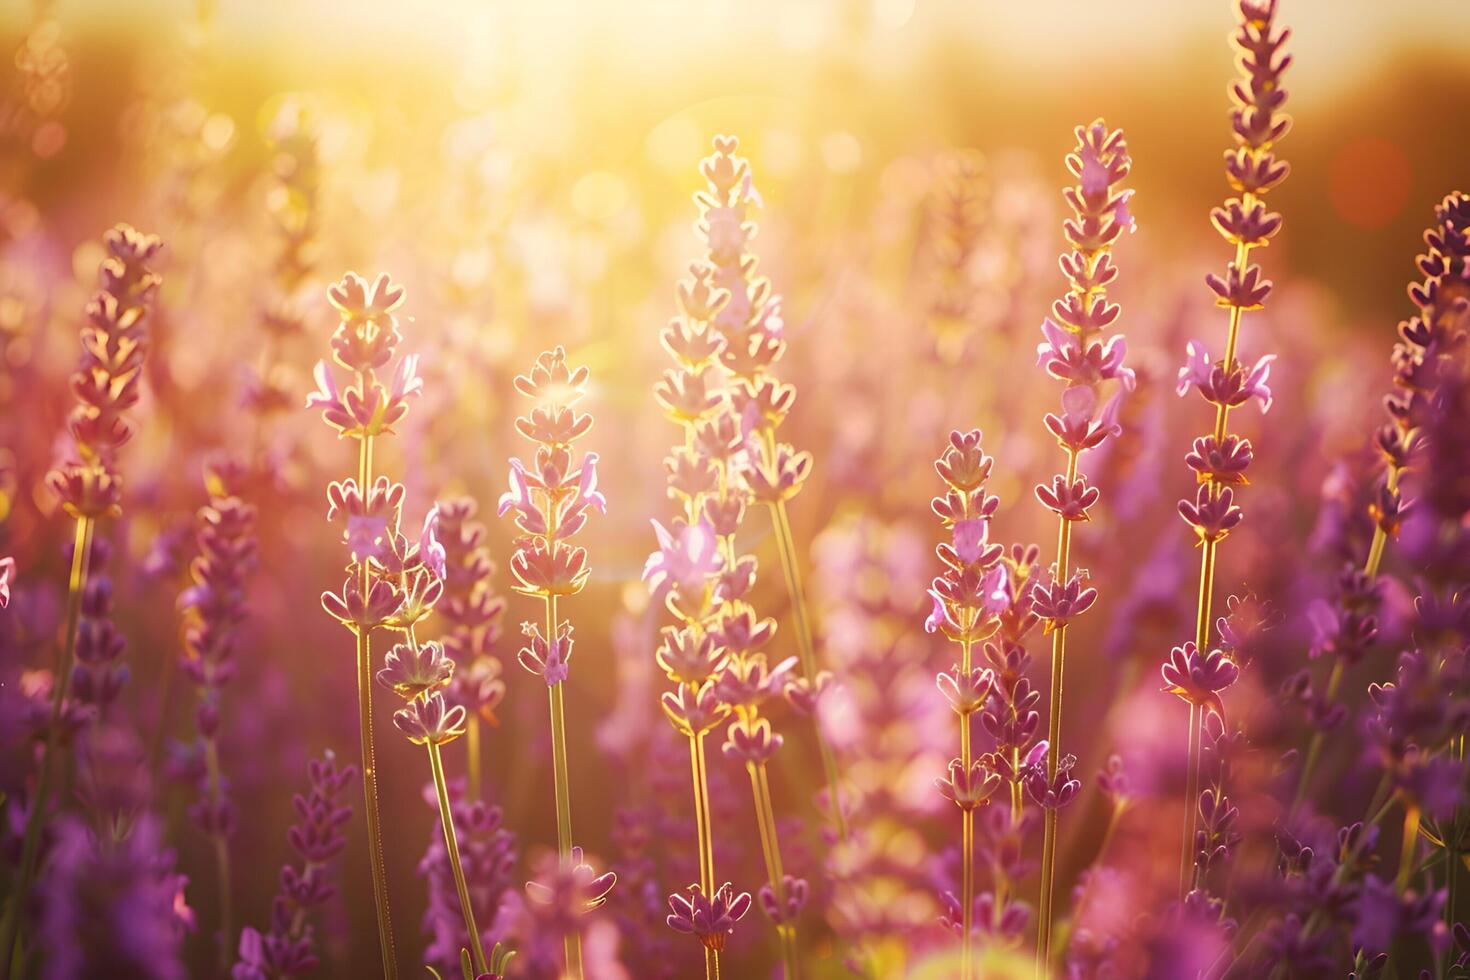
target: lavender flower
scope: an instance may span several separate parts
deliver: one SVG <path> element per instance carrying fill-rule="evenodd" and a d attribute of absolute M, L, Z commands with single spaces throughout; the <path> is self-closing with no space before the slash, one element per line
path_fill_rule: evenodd
<path fill-rule="evenodd" d="M 1091 519 L 1089 512 L 1101 494 L 1079 470 L 1079 456 L 1122 432 L 1116 422 L 1118 399 L 1137 382 L 1133 371 L 1123 365 L 1127 345 L 1120 335 L 1104 340 L 1103 332 L 1117 321 L 1121 308 L 1107 298 L 1106 290 L 1119 275 L 1110 251 L 1123 232 L 1136 230 L 1129 207 L 1133 192 L 1121 185 L 1131 170 L 1131 159 L 1121 130 L 1110 130 L 1102 119 L 1075 129 L 1077 145 L 1065 161 L 1077 183 L 1063 191 L 1074 216 L 1062 222 L 1068 249 L 1059 260 L 1069 291 L 1052 305 L 1053 318 L 1042 323 L 1043 343 L 1038 349 L 1038 363 L 1054 378 L 1064 382 L 1060 414 L 1048 413 L 1044 423 L 1066 455 L 1065 470 L 1034 490 L 1040 503 L 1059 517 L 1057 556 L 1049 585 L 1034 587 L 1033 610 L 1053 638 L 1046 771 L 1039 784 L 1049 787 L 1038 797 L 1052 802 L 1045 809 L 1037 947 L 1038 968 L 1045 972 L 1050 962 L 1058 810 L 1074 796 L 1061 792 L 1069 780 L 1058 778 L 1062 712 L 1062 698 L 1068 620 L 1092 606 L 1097 594 L 1071 566 L 1071 537 L 1073 524 Z M 1115 389 L 1106 405 L 1098 410 L 1104 389 Z"/>
<path fill-rule="evenodd" d="M 338 767 L 333 753 L 329 751 L 308 765 L 309 789 L 305 795 L 298 794 L 292 798 L 299 821 L 288 830 L 287 838 L 301 863 L 282 865 L 280 887 L 272 905 L 271 925 L 264 932 L 247 926 L 240 936 L 237 959 L 232 970 L 233 980 L 272 980 L 312 972 L 319 965 L 314 931 L 308 917 L 313 909 L 325 904 L 337 893 L 330 877 L 331 863 L 346 849 L 345 827 L 351 816 L 351 808 L 338 802 L 339 795 L 357 776 L 354 766 Z"/>
<path fill-rule="evenodd" d="M 439 616 L 450 624 L 442 639 L 445 651 L 455 663 L 454 676 L 446 695 L 452 702 L 465 706 L 470 715 L 468 728 L 470 796 L 477 799 L 480 791 L 480 723 L 497 724 L 495 712 L 505 694 L 502 663 L 496 649 L 502 634 L 501 621 L 506 603 L 494 593 L 493 578 L 495 567 L 484 544 L 485 526 L 473 520 L 477 505 L 471 497 L 461 497 L 436 503 L 435 539 L 444 553 L 443 594 L 435 608 Z"/>
<path fill-rule="evenodd" d="M 939 673 L 936 683 L 959 718 L 960 755 L 949 763 L 947 777 L 935 781 L 942 795 L 956 804 L 962 815 L 961 893 L 958 902 L 961 913 L 961 976 L 968 977 L 972 968 L 972 917 L 974 902 L 974 810 L 985 803 L 1003 781 L 994 757 L 976 758 L 972 750 L 971 718 L 982 706 L 994 681 L 994 672 L 973 666 L 974 646 L 997 632 L 1013 598 L 1002 546 L 988 542 L 988 524 L 1000 502 L 984 489 L 994 461 L 981 449 L 981 432 L 951 432 L 949 444 L 934 465 L 947 486 L 944 495 L 933 498 L 931 507 L 951 536 L 951 542 L 940 542 L 935 551 L 945 567 L 928 590 L 934 606 L 925 628 L 930 632 L 939 630 L 960 647 L 960 662 L 948 673 Z"/>
<path fill-rule="evenodd" d="M 247 578 L 255 564 L 254 509 L 234 496 L 217 496 L 197 513 L 197 556 L 190 565 L 191 584 L 179 597 L 186 653 L 180 665 L 198 691 L 199 701 L 195 713 L 196 731 L 206 766 L 206 778 L 190 814 L 197 827 L 211 839 L 215 852 L 219 894 L 219 931 L 226 941 L 219 947 L 222 964 L 229 963 L 229 941 L 233 939 L 233 903 L 229 843 L 237 822 L 220 759 L 221 700 L 223 687 L 233 678 L 240 627 L 246 618 L 245 597 Z"/>
<path fill-rule="evenodd" d="M 399 358 L 391 386 L 382 384 L 377 373 L 393 364 L 401 338 L 396 311 L 404 301 L 405 291 L 384 273 L 372 285 L 351 271 L 328 289 L 328 296 L 340 319 L 331 339 L 334 364 L 353 373 L 353 383 L 339 391 L 331 366 L 323 360 L 314 369 L 319 390 L 307 398 L 307 407 L 319 409 L 326 425 L 358 443 L 357 476 L 328 487 L 328 521 L 341 517 L 346 525 L 343 535 L 351 558 L 341 593 L 322 593 L 323 608 L 352 632 L 356 641 L 360 734 L 366 818 L 381 955 L 386 975 L 392 980 L 397 972 L 379 818 L 372 707 L 371 633 L 382 626 L 408 630 L 427 614 L 443 586 L 427 566 L 418 545 L 405 538 L 399 527 L 404 490 L 384 477 L 375 478 L 372 469 L 374 443 L 407 415 L 409 399 L 423 390 L 416 373 L 417 356 Z M 428 733 L 428 727 L 417 726 L 415 733 Z"/>
<path fill-rule="evenodd" d="M 14 894 L 29 895 L 39 858 L 42 823 L 47 814 L 68 692 L 79 640 L 79 620 L 84 600 L 94 532 L 98 519 L 120 513 L 121 479 L 116 467 L 116 454 L 136 432 L 136 424 L 126 413 L 138 403 L 148 346 L 149 315 L 161 280 L 149 267 L 162 248 L 161 240 L 120 224 L 103 236 L 108 254 L 97 270 L 100 288 L 86 308 L 87 321 L 81 330 L 82 361 L 70 380 L 77 403 L 66 418 L 71 443 L 61 461 L 46 477 L 46 483 L 75 522 L 64 645 L 52 691 L 46 745 L 26 825 Z M 10 962 L 18 938 L 23 903 L 11 902 L 0 925 L 0 962 Z M 116 645 L 105 643 L 93 652 L 107 651 L 115 660 Z M 92 693 L 116 693 L 108 682 Z"/>
<path fill-rule="evenodd" d="M 757 273 L 757 262 L 748 245 L 758 230 L 751 212 L 761 204 L 748 160 L 737 155 L 739 140 L 732 136 L 716 136 L 713 141 L 714 152 L 700 163 L 708 187 L 694 196 L 701 215 L 696 229 L 706 244 L 710 283 L 718 292 L 703 291 L 713 302 L 706 301 L 701 308 L 686 308 L 686 316 L 709 322 L 708 343 L 719 343 L 712 353 L 729 376 L 728 396 L 730 417 L 713 425 L 712 456 L 726 458 L 728 476 L 736 477 L 748 493 L 741 505 L 765 504 L 770 511 L 791 604 L 802 677 L 815 686 L 819 674 L 809 610 L 787 504 L 801 489 L 811 472 L 812 455 L 780 440 L 779 431 L 795 403 L 796 388 L 780 380 L 774 369 L 787 348 L 780 299 L 772 293 L 770 281 Z M 826 782 L 827 803 L 839 838 L 847 834 L 834 757 L 818 716 L 812 713 Z M 739 508 L 731 501 L 717 504 L 715 510 L 735 516 Z M 770 881 L 778 888 L 782 875 L 773 874 Z M 720 496 L 732 497 L 727 484 Z"/>
<path fill-rule="evenodd" d="M 1275 156 L 1275 147 L 1291 127 L 1291 119 L 1279 111 L 1288 96 L 1280 78 L 1291 59 L 1279 52 L 1290 31 L 1274 29 L 1275 0 L 1238 0 L 1239 27 L 1232 40 L 1239 53 L 1237 63 L 1242 75 L 1231 87 L 1235 147 L 1225 154 L 1226 178 L 1238 195 L 1212 211 L 1211 219 L 1218 232 L 1236 251 L 1224 277 L 1209 275 L 1205 281 L 1230 316 L 1223 358 L 1212 362 L 1204 344 L 1189 342 L 1187 363 L 1179 373 L 1178 393 L 1182 396 L 1193 386 L 1214 409 L 1214 425 L 1185 459 L 1200 482 L 1195 501 L 1181 500 L 1178 512 L 1193 529 L 1202 551 L 1195 640 L 1183 663 L 1177 647 L 1166 670 L 1166 684 L 1190 702 L 1184 832 L 1180 868 L 1180 897 L 1185 896 L 1192 876 L 1203 708 L 1222 712 L 1218 700 L 1206 703 L 1215 683 L 1227 684 L 1235 678 L 1210 648 L 1211 613 L 1218 544 L 1243 521 L 1243 512 L 1235 503 L 1235 489 L 1245 483 L 1245 471 L 1253 455 L 1248 441 L 1229 433 L 1229 412 L 1255 398 L 1263 413 L 1271 407 L 1272 393 L 1266 384 L 1273 355 L 1262 356 L 1250 367 L 1237 357 L 1244 311 L 1260 308 L 1272 288 L 1256 266 L 1248 265 L 1251 249 L 1266 246 L 1282 225 L 1281 215 L 1267 211 L 1263 196 L 1285 178 L 1290 168 Z M 1217 468 L 1212 464 L 1229 456 L 1229 464 Z M 1186 684 L 1183 674 L 1201 671 Z"/>
<path fill-rule="evenodd" d="M 514 458 L 510 462 L 510 489 L 500 498 L 499 515 L 513 514 L 520 533 L 510 565 L 520 593 L 542 598 L 545 624 L 522 627 L 530 641 L 519 659 L 525 668 L 541 675 L 548 687 L 554 766 L 553 771 L 561 876 L 582 877 L 581 849 L 573 846 L 565 721 L 564 683 L 569 667 L 571 625 L 560 617 L 558 599 L 582 592 L 590 573 L 585 550 L 569 542 L 584 527 L 589 511 L 606 512 L 606 502 L 596 485 L 597 454 L 588 452 L 578 461 L 572 444 L 592 429 L 593 417 L 575 408 L 583 396 L 590 376 L 587 368 L 569 369 L 563 347 L 541 353 L 529 373 L 515 378 L 515 389 L 532 403 L 527 413 L 515 419 L 518 433 L 538 447 L 531 467 Z M 578 980 L 582 977 L 581 932 L 573 924 L 558 930 L 565 943 L 565 969 Z M 617 879 L 609 872 L 605 877 L 608 891 Z"/>

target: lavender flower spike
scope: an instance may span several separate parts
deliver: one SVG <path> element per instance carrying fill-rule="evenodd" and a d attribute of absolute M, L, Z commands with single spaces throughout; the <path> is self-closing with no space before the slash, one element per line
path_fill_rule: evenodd
<path fill-rule="evenodd" d="M 1077 182 L 1062 192 L 1074 215 L 1062 223 L 1068 249 L 1059 260 L 1068 285 L 1066 294 L 1052 304 L 1052 318 L 1043 322 L 1039 362 L 1050 376 L 1064 383 L 1060 413 L 1047 413 L 1044 424 L 1066 456 L 1063 470 L 1035 489 L 1036 498 L 1058 518 L 1057 556 L 1049 584 L 1034 586 L 1034 609 L 1052 640 L 1049 714 L 1045 772 L 1025 784 L 1034 802 L 1046 798 L 1036 952 L 1038 971 L 1050 970 L 1058 812 L 1072 797 L 1047 788 L 1039 798 L 1034 783 L 1051 787 L 1069 783 L 1059 770 L 1064 669 L 1069 622 L 1095 604 L 1097 592 L 1087 584 L 1085 573 L 1071 567 L 1071 538 L 1074 524 L 1090 520 L 1090 510 L 1101 496 L 1078 466 L 1081 454 L 1097 448 L 1122 432 L 1116 420 L 1120 399 L 1137 384 L 1134 372 L 1122 364 L 1127 347 L 1120 334 L 1104 339 L 1104 332 L 1116 323 L 1121 308 L 1107 298 L 1107 289 L 1118 276 L 1111 249 L 1123 232 L 1137 230 L 1129 206 L 1134 192 L 1122 186 L 1133 165 L 1121 130 L 1111 130 L 1101 119 L 1075 129 L 1077 146 L 1066 158 L 1066 165 Z"/>

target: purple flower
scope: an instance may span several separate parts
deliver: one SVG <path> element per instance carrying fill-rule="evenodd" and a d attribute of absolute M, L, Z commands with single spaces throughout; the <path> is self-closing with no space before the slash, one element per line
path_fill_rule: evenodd
<path fill-rule="evenodd" d="M 953 545 L 955 552 L 964 563 L 969 564 L 979 561 L 988 542 L 988 521 L 983 519 L 966 519 L 955 522 L 953 529 Z"/>
<path fill-rule="evenodd" d="M 583 850 L 579 845 L 571 849 L 570 860 L 564 865 L 559 860 L 552 870 L 543 873 L 540 879 L 526 882 L 525 888 L 528 898 L 556 923 L 564 926 L 575 922 L 577 918 L 604 905 L 617 880 L 617 875 L 611 871 L 598 875 L 592 865 L 584 859 Z"/>
<path fill-rule="evenodd" d="M 1253 398 L 1258 400 L 1263 414 L 1271 409 L 1272 391 L 1266 383 L 1269 377 L 1271 362 L 1275 360 L 1275 355 L 1264 355 L 1249 370 L 1238 362 L 1228 366 L 1213 362 L 1203 344 L 1192 340 L 1187 343 L 1187 363 L 1178 373 L 1177 393 L 1183 397 L 1191 387 L 1196 387 L 1207 401 L 1219 405 L 1238 407 Z"/>
<path fill-rule="evenodd" d="M 1027 757 L 1027 767 L 1022 781 L 1027 797 L 1043 809 L 1054 810 L 1060 809 L 1073 802 L 1081 789 L 1081 782 L 1070 775 L 1077 761 L 1075 756 L 1070 754 L 1063 756 L 1057 761 L 1054 775 L 1048 778 L 1046 762 L 1050 754 L 1050 747 L 1047 742 L 1038 742 Z"/>
<path fill-rule="evenodd" d="M 416 647 L 401 643 L 391 648 L 385 658 L 385 666 L 376 673 L 377 682 L 405 699 L 413 699 L 442 688 L 449 684 L 454 671 L 454 662 L 445 655 L 441 643 L 430 641 Z"/>
<path fill-rule="evenodd" d="M 675 521 L 672 532 L 656 521 L 652 521 L 660 548 L 645 563 L 642 578 L 656 594 L 664 593 L 671 587 L 676 587 L 683 591 L 700 592 L 708 579 L 719 574 L 724 567 L 724 561 L 719 551 L 717 537 L 706 521 L 701 520 L 693 524 Z"/>
<path fill-rule="evenodd" d="M 1219 693 L 1234 684 L 1239 676 L 1239 667 L 1222 650 L 1214 649 L 1202 655 L 1193 640 L 1172 649 L 1169 658 L 1161 667 L 1161 673 L 1165 686 L 1164 691 L 1175 695 L 1197 707 L 1203 707 L 1213 711 L 1223 719 L 1224 713 Z"/>
<path fill-rule="evenodd" d="M 723 950 L 728 937 L 734 933 L 735 927 L 748 911 L 752 903 L 749 893 L 735 893 L 731 883 L 726 882 L 717 889 L 713 898 L 706 897 L 698 885 L 689 886 L 689 898 L 677 892 L 669 896 L 668 901 L 671 911 L 666 920 L 668 926 L 678 932 L 695 935 L 708 949 Z"/>
<path fill-rule="evenodd" d="M 999 787 L 1003 779 L 985 759 L 974 760 L 967 768 L 959 758 L 950 760 L 946 777 L 935 779 L 934 783 L 944 797 L 957 805 L 961 810 L 970 811 L 984 805 Z"/>
<path fill-rule="evenodd" d="M 762 909 L 773 923 L 779 925 L 795 922 L 809 898 L 810 889 L 806 879 L 783 874 L 782 890 L 784 894 L 784 901 L 778 898 L 775 891 L 769 883 L 760 888 L 758 895 Z"/>
<path fill-rule="evenodd" d="M 518 458 L 510 458 L 509 490 L 499 498 L 497 516 L 503 517 L 514 509 L 516 526 L 529 535 L 542 535 L 548 531 L 547 519 L 532 496 L 530 480 L 523 463 Z"/>
<path fill-rule="evenodd" d="M 462 705 L 449 706 L 440 692 L 434 691 L 418 699 L 411 700 L 393 715 L 394 725 L 415 744 L 445 745 L 465 733 L 466 710 Z"/>
<path fill-rule="evenodd" d="M 523 623 L 522 634 L 529 638 L 529 643 L 518 652 L 518 661 L 526 670 L 543 678 L 549 687 L 565 681 L 569 673 L 569 660 L 572 650 L 572 625 L 564 621 L 560 626 L 556 639 L 549 644 L 537 624 Z"/>
<path fill-rule="evenodd" d="M 739 762 L 750 763 L 766 763 L 783 743 L 782 736 L 773 732 L 769 720 L 761 716 L 753 720 L 740 719 L 731 724 L 727 731 L 727 740 L 721 748 L 726 757 Z"/>
<path fill-rule="evenodd" d="M 436 503 L 426 515 L 418 542 L 418 556 L 437 579 L 442 580 L 446 577 L 446 551 L 439 539 L 439 507 Z"/>

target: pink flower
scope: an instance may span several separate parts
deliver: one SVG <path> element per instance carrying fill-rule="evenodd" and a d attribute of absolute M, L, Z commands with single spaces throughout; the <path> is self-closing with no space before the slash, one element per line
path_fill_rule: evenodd
<path fill-rule="evenodd" d="M 706 521 L 701 520 L 692 525 L 676 521 L 672 532 L 666 529 L 657 521 L 652 521 L 660 548 L 647 559 L 642 577 L 655 593 L 661 593 L 674 584 L 684 591 L 702 589 L 707 580 L 720 573 L 723 567 L 723 559 L 719 553 L 716 535 Z"/>
<path fill-rule="evenodd" d="M 418 550 L 420 558 L 437 579 L 444 579 L 446 575 L 446 550 L 438 539 L 440 507 L 436 504 L 426 515 L 420 536 Z"/>
<path fill-rule="evenodd" d="M 14 558 L 8 556 L 0 559 L 0 609 L 8 608 L 11 592 L 11 581 L 16 567 Z"/>
<path fill-rule="evenodd" d="M 971 564 L 979 561 L 987 543 L 988 533 L 988 521 L 976 518 L 956 521 L 953 530 L 953 545 L 956 553 L 964 563 Z"/>
<path fill-rule="evenodd" d="M 532 496 L 529 479 L 524 466 L 519 459 L 514 458 L 510 459 L 509 490 L 500 497 L 496 516 L 503 516 L 512 510 L 516 511 L 516 523 L 521 530 L 528 534 L 535 535 L 545 534 L 548 527 L 546 518 Z"/>
<path fill-rule="evenodd" d="M 1203 390 L 1211 381 L 1211 360 L 1205 346 L 1198 341 L 1190 340 L 1186 345 L 1187 359 L 1186 365 L 1179 370 L 1176 391 L 1181 396 L 1185 395 L 1192 385 Z"/>

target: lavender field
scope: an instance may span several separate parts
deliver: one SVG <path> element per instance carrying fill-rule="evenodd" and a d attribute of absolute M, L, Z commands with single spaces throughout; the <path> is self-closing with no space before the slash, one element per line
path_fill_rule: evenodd
<path fill-rule="evenodd" d="M 1459 2 L 908 0 L 475 3 L 20 0 L 1 13 L 0 259 L 0 978 L 545 978 L 549 979 L 1470 978 L 1470 165 L 1470 8 Z"/>

